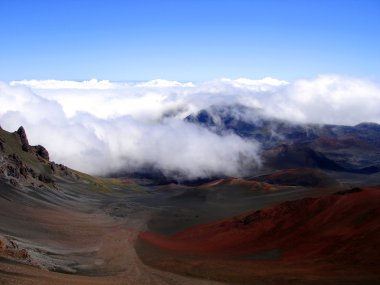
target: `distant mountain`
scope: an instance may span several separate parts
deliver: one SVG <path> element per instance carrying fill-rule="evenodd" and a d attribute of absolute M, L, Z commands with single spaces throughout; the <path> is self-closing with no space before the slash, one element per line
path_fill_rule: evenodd
<path fill-rule="evenodd" d="M 380 125 L 375 123 L 363 123 L 353 126 L 306 124 L 296 123 L 268 117 L 259 109 L 251 108 L 241 105 L 216 105 L 185 118 L 186 122 L 197 124 L 219 134 L 232 132 L 246 139 L 252 139 L 260 142 L 262 149 L 262 156 L 264 160 L 264 167 L 272 169 L 278 169 L 304 167 L 314 167 L 329 170 L 359 173 L 374 173 L 380 171 Z"/>
<path fill-rule="evenodd" d="M 264 148 L 269 148 L 284 142 L 308 142 L 316 139 L 321 131 L 319 125 L 303 125 L 268 117 L 259 109 L 251 108 L 241 105 L 215 105 L 207 109 L 199 111 L 197 114 L 190 115 L 184 119 L 185 121 L 201 125 L 217 133 L 221 133 L 230 131 L 242 137 L 254 139 L 262 143 Z"/>
<path fill-rule="evenodd" d="M 380 125 L 375 123 L 362 123 L 355 126 L 330 125 L 310 124 L 304 124 L 292 122 L 270 117 L 264 114 L 262 110 L 241 105 L 236 104 L 234 105 L 214 105 L 195 114 L 190 115 L 184 119 L 185 121 L 198 124 L 218 133 L 222 133 L 227 131 L 231 131 L 242 137 L 249 138 L 253 138 L 260 142 L 264 143 L 265 148 L 281 143 L 300 143 L 313 142 L 319 139 L 328 138 L 338 143 L 342 143 L 342 148 L 346 141 L 350 140 L 350 147 L 357 145 L 371 147 L 380 147 Z"/>

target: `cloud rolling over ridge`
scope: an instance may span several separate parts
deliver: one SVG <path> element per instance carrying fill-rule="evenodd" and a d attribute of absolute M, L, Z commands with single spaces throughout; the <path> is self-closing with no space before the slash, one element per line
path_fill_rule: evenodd
<path fill-rule="evenodd" d="M 232 176 L 243 175 L 248 168 L 260 164 L 259 153 L 260 146 L 254 141 L 248 141 L 234 134 L 228 133 L 219 135 L 199 126 L 182 121 L 185 117 L 211 105 L 224 104 L 242 104 L 250 107 L 261 108 L 265 114 L 292 121 L 301 122 L 347 124 L 351 125 L 365 121 L 380 122 L 380 86 L 365 80 L 334 75 L 327 75 L 308 80 L 297 80 L 291 83 L 271 78 L 265 78 L 261 80 L 239 79 L 223 79 L 197 84 L 160 80 L 138 83 L 122 83 L 92 80 L 83 82 L 47 80 L 17 81 L 9 83 L 0 83 L 0 124 L 4 129 L 13 130 L 24 124 L 32 144 L 41 144 L 47 147 L 55 161 L 64 163 L 74 168 L 95 174 L 104 174 L 121 171 L 132 171 L 148 165 L 158 168 L 168 175 L 184 175 L 188 178 L 204 177 L 222 174 Z"/>

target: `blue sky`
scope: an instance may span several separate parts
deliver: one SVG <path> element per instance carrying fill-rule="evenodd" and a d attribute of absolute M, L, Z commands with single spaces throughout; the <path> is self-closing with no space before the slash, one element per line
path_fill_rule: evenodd
<path fill-rule="evenodd" d="M 287 0 L 184 0 L 128 1 L 106 0 L 67 0 L 63 1 L 35 0 L 0 0 L 0 80 L 43 79 L 57 79 L 82 80 L 91 78 L 106 79 L 117 81 L 160 79 L 201 81 L 224 77 L 236 78 L 240 77 L 259 78 L 270 76 L 286 80 L 332 73 L 361 77 L 380 82 L 380 0 L 331 0 L 327 1 Z"/>

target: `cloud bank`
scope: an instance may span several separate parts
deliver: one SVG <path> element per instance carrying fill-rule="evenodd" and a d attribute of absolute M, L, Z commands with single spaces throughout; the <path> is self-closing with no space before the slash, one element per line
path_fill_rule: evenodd
<path fill-rule="evenodd" d="M 226 104 L 240 104 L 250 107 L 259 108 L 267 115 L 296 122 L 342 124 L 352 125 L 365 121 L 380 122 L 380 87 L 376 84 L 366 80 L 335 75 L 325 75 L 312 79 L 304 79 L 288 82 L 268 77 L 260 80 L 244 79 L 222 79 L 203 83 L 181 82 L 161 80 L 133 83 L 102 81 L 94 79 L 86 81 L 30 80 L 7 82 L 0 82 L 0 125 L 7 130 L 15 130 L 21 124 L 26 128 L 31 144 L 43 144 L 50 152 L 52 159 L 80 170 L 94 174 L 104 174 L 122 171 L 133 171 L 146 166 L 151 166 L 161 170 L 167 175 L 189 178 L 204 177 L 215 175 L 241 176 L 244 171 L 260 164 L 259 153 L 260 147 L 256 141 L 249 141 L 230 133 L 219 135 L 199 126 L 182 121 L 185 117 L 211 105 Z"/>

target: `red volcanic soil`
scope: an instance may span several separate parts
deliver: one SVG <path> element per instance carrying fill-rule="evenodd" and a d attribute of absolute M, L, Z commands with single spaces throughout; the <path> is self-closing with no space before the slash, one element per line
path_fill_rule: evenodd
<path fill-rule="evenodd" d="M 327 187 L 338 186 L 338 182 L 323 171 L 313 168 L 296 168 L 292 169 L 288 169 L 277 171 L 268 175 L 261 176 L 254 179 L 261 181 L 271 184 L 294 186 L 317 187 Z"/>
<path fill-rule="evenodd" d="M 380 256 L 379 252 L 380 244 L 380 187 L 364 189 L 357 188 L 318 198 L 307 198 L 290 202 L 285 202 L 272 207 L 212 223 L 195 226 L 170 236 L 163 236 L 147 232 L 139 234 L 140 241 L 137 247 L 142 259 L 147 263 L 165 270 L 237 283 L 251 284 L 258 280 L 264 284 L 281 284 L 285 281 L 293 280 L 293 284 L 321 284 L 322 280 L 326 284 L 380 284 Z"/>

